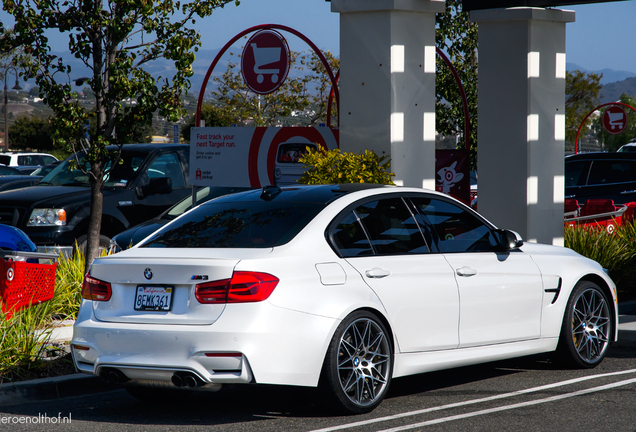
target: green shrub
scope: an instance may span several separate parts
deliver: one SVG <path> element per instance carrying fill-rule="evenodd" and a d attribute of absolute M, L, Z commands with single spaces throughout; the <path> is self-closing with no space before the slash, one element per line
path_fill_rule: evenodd
<path fill-rule="evenodd" d="M 580 254 L 596 261 L 608 270 L 610 276 L 616 284 L 620 301 L 636 300 L 636 226 L 632 223 L 625 223 L 615 229 L 613 234 L 608 234 L 606 230 L 593 227 L 577 226 L 565 228 L 564 244 Z"/>
<path fill-rule="evenodd" d="M 0 381 L 22 380 L 36 377 L 33 371 L 41 367 L 44 362 L 43 354 L 51 332 L 50 321 L 52 311 L 50 301 L 17 312 L 9 319 L 5 319 L 5 315 L 0 312 L 0 330 L 2 338 L 0 342 Z"/>
<path fill-rule="evenodd" d="M 358 154 L 347 152 L 342 152 L 338 149 L 330 150 L 313 150 L 307 147 L 307 152 L 300 160 L 307 169 L 298 182 L 304 184 L 332 184 L 357 183 L 394 184 L 391 178 L 395 175 L 389 171 L 390 163 L 387 156 L 378 157 L 373 151 L 364 150 L 364 153 Z"/>
<path fill-rule="evenodd" d="M 54 298 L 50 301 L 55 319 L 76 319 L 81 301 L 81 287 L 84 276 L 84 255 L 81 251 L 77 251 L 72 257 L 68 258 L 63 255 L 59 257 L 56 274 L 55 293 Z"/>

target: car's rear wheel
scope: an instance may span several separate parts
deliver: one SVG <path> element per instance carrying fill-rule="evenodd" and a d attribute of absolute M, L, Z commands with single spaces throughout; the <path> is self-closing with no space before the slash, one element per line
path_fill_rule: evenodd
<path fill-rule="evenodd" d="M 323 369 L 321 380 L 321 385 L 327 393 L 331 403 L 336 409 L 353 413 L 368 413 L 378 406 L 387 393 L 392 376 L 393 360 L 393 350 L 390 336 L 383 323 L 373 314 L 363 311 L 359 311 L 346 318 L 338 327 L 329 346 Z"/>
<path fill-rule="evenodd" d="M 581 368 L 591 368 L 596 366 L 602 361 L 606 354 L 612 332 L 612 319 L 611 308 L 606 295 L 598 285 L 590 281 L 580 281 L 574 288 L 566 307 L 560 337 L 558 350 L 562 361 L 568 365 Z"/>

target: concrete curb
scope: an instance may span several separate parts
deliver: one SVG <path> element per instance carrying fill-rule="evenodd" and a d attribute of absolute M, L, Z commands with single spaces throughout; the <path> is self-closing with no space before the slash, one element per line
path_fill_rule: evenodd
<path fill-rule="evenodd" d="M 0 406 L 14 405 L 24 403 L 58 399 L 87 394 L 98 393 L 115 390 L 121 387 L 103 382 L 99 377 L 89 375 L 81 373 L 71 375 L 33 380 L 14 383 L 5 383 L 0 386 Z"/>

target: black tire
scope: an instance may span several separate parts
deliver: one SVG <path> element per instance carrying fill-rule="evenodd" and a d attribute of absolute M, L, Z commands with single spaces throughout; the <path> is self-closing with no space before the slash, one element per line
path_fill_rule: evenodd
<path fill-rule="evenodd" d="M 172 404 L 187 400 L 193 393 L 194 391 L 175 388 L 167 388 L 146 386 L 128 385 L 124 387 L 128 393 L 135 398 L 143 402 L 164 403 L 168 403 Z"/>
<path fill-rule="evenodd" d="M 364 311 L 358 311 L 348 316 L 338 327 L 329 345 L 323 367 L 320 386 L 327 397 L 329 405 L 338 411 L 358 414 L 370 412 L 378 406 L 386 395 L 391 381 L 393 366 L 393 348 L 389 333 L 382 322 L 374 314 Z"/>
<path fill-rule="evenodd" d="M 557 352 L 561 361 L 567 366 L 579 368 L 592 368 L 600 364 L 607 352 L 613 330 L 613 322 L 611 308 L 606 295 L 598 285 L 590 281 L 580 281 L 575 286 L 569 299 L 565 310 Z"/>

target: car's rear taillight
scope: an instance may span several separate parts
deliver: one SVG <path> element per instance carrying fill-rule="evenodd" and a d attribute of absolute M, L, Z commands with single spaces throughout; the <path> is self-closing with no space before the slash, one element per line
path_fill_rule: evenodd
<path fill-rule="evenodd" d="M 273 291 L 279 281 L 279 279 L 269 274 L 257 272 L 246 272 L 240 271 L 234 273 L 231 279 L 219 280 L 196 285 L 195 292 L 195 297 L 200 303 L 207 304 L 230 303 L 259 302 L 267 299 Z"/>
<path fill-rule="evenodd" d="M 112 293 L 111 284 L 107 282 L 99 280 L 94 278 L 88 273 L 85 277 L 82 286 L 82 290 L 81 294 L 82 298 L 95 301 L 109 301 L 111 297 Z"/>

